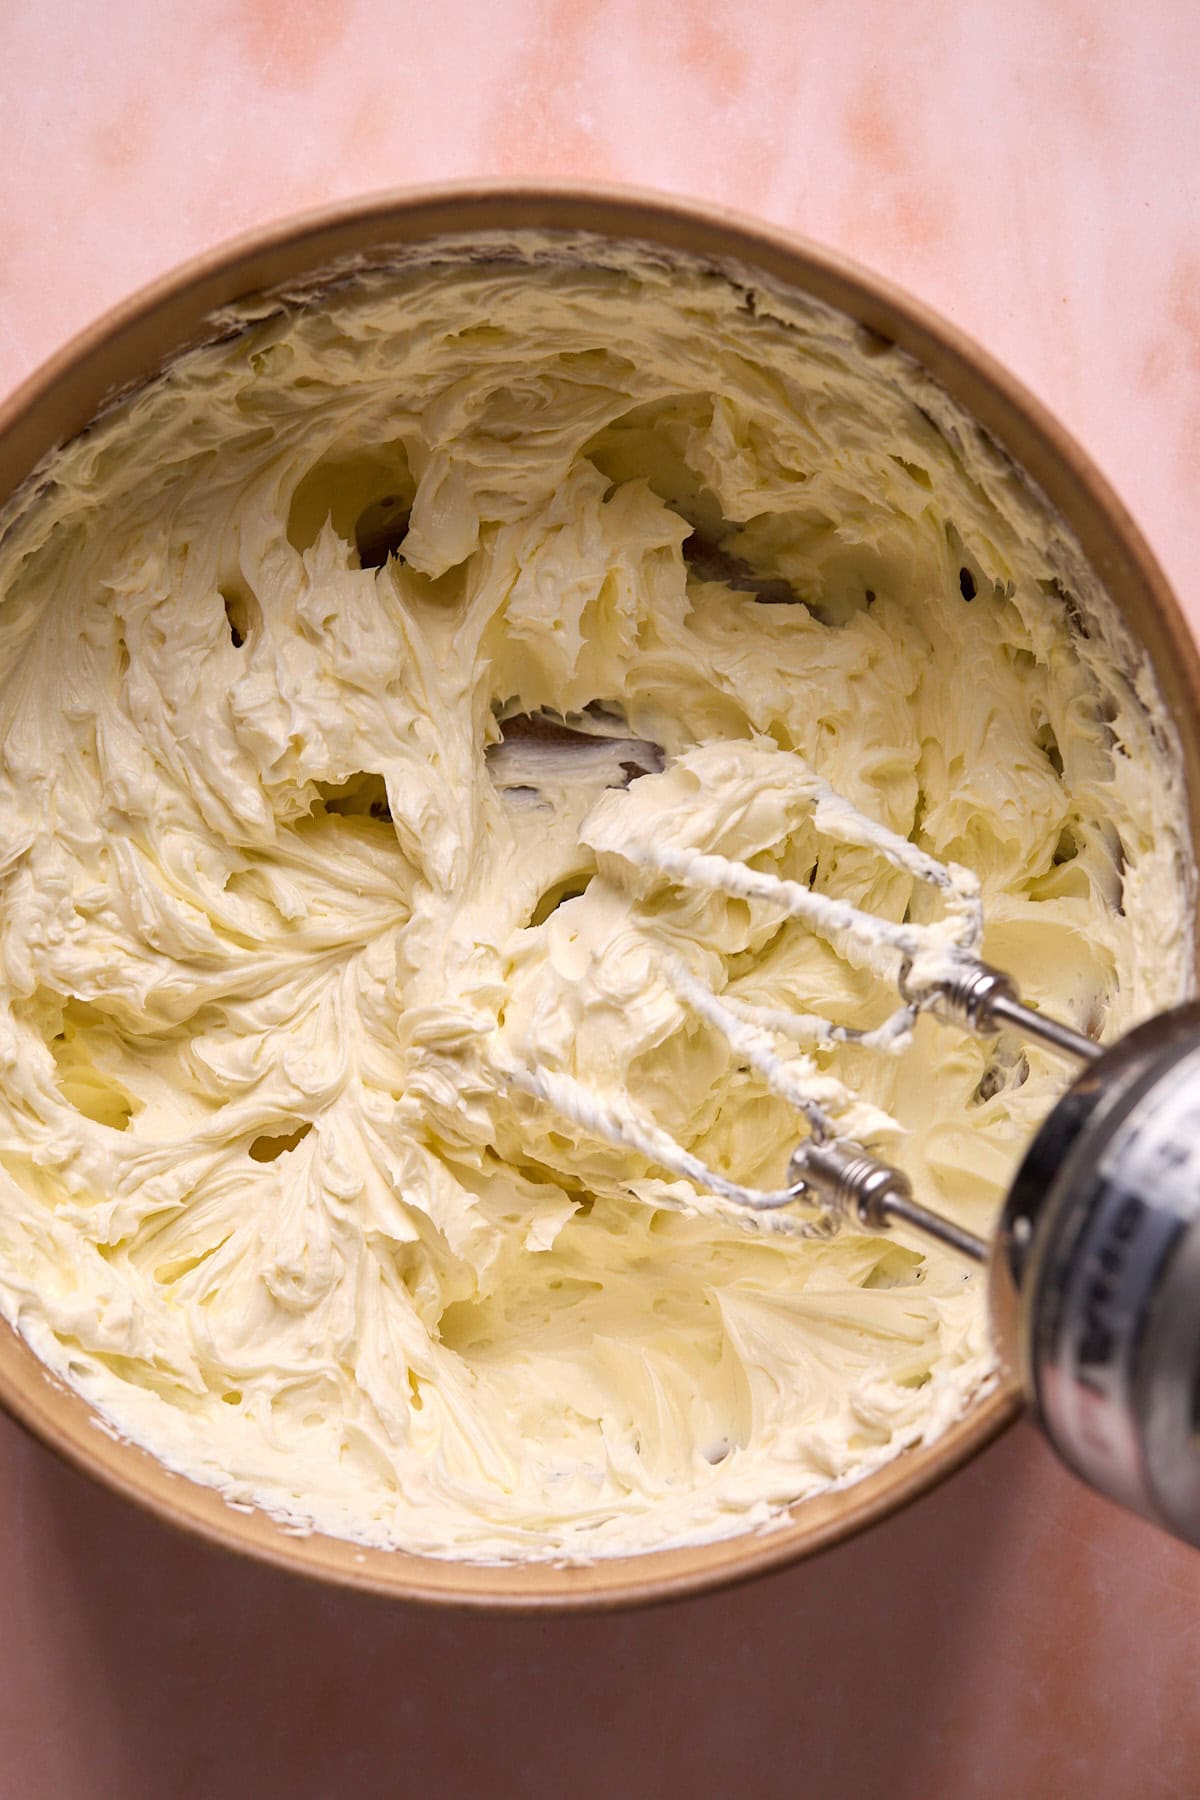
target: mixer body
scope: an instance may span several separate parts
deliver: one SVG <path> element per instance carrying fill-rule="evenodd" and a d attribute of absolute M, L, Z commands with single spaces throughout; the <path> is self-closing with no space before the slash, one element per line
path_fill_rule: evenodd
<path fill-rule="evenodd" d="M 1200 1004 L 1193 1002 L 1160 1015 L 1130 1033 L 1088 1066 L 1044 1122 L 1023 1160 L 1007 1199 L 990 1262 L 991 1312 L 998 1339 L 1050 1440 L 1069 1466 L 1093 1486 L 1184 1539 L 1200 1547 Z"/>

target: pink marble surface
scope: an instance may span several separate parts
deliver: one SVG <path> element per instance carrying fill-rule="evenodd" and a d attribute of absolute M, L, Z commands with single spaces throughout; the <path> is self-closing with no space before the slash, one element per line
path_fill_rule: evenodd
<path fill-rule="evenodd" d="M 1098 0 L 756 0 L 408 0 L 8 0 L 0 11 L 0 393 L 115 299 L 204 246 L 290 209 L 385 186 L 484 174 L 609 178 L 712 198 L 791 226 L 853 254 L 940 308 L 1017 371 L 1071 427 L 1124 495 L 1199 624 L 1200 465 L 1200 13 L 1192 0 L 1148 0 L 1137 10 Z M 325 1796 L 424 1793 L 874 1796 L 1190 1796 L 1200 1793 L 1200 1559 L 1076 1489 L 1024 1426 L 939 1493 L 857 1543 L 746 1590 L 648 1614 L 586 1620 L 508 1621 L 432 1615 L 318 1591 L 183 1542 L 89 1487 L 1 1422 L 0 1796 Z"/>

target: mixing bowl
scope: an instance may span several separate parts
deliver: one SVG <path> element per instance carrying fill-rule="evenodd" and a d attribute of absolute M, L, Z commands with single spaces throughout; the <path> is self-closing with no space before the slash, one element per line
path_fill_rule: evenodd
<path fill-rule="evenodd" d="M 1196 838 L 1200 789 L 1200 664 L 1176 601 L 1129 516 L 1089 460 L 1041 406 L 974 344 L 913 300 L 826 250 L 716 209 L 629 191 L 508 185 L 459 187 L 373 197 L 290 220 L 208 253 L 114 309 L 51 359 L 0 410 L 0 500 L 24 483 L 47 453 L 80 431 L 114 400 L 150 379 L 179 353 L 220 333 L 219 310 L 256 293 L 305 291 L 336 270 L 383 268 L 443 238 L 530 229 L 646 246 L 831 305 L 860 323 L 864 348 L 894 344 L 919 362 L 1043 494 L 1065 521 L 1135 637 L 1149 653 L 1182 747 Z M 317 1533 L 298 1534 L 260 1510 L 230 1507 L 217 1492 L 169 1472 L 151 1454 L 114 1436 L 81 1397 L 52 1377 L 16 1333 L 0 1325 L 0 1404 L 67 1461 L 164 1519 L 224 1548 L 321 1579 L 419 1601 L 507 1608 L 596 1608 L 692 1593 L 794 1561 L 884 1518 L 952 1472 L 1014 1419 L 1021 1407 L 1016 1381 L 1006 1374 L 934 1443 L 908 1450 L 858 1483 L 802 1502 L 779 1527 L 706 1544 L 572 1566 L 445 1561 L 364 1547 Z"/>

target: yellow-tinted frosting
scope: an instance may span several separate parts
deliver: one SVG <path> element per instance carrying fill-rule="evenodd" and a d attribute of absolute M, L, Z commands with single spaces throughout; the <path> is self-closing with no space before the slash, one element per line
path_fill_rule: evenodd
<path fill-rule="evenodd" d="M 1019 973 L 1029 999 L 1108 1037 L 1183 992 L 1188 978 L 1188 848 L 1174 746 L 1151 681 L 1059 522 L 915 368 L 837 315 L 631 253 L 619 266 L 560 267 L 545 246 L 507 246 L 507 260 L 462 256 L 278 308 L 185 360 L 63 452 L 0 543 L 0 1303 L 37 1351 L 126 1435 L 231 1497 L 358 1539 L 458 1557 L 593 1557 L 736 1533 L 940 1430 L 990 1375 L 982 1285 L 950 1256 L 848 1230 L 828 1244 L 753 1232 L 695 1210 L 688 1182 L 580 1127 L 503 1078 L 516 1065 L 572 1076 L 612 1107 L 636 1106 L 714 1169 L 777 1187 L 804 1124 L 671 979 L 678 967 L 733 1003 L 878 1026 L 898 1003 L 867 957 L 762 904 L 634 876 L 596 840 L 658 810 L 673 843 L 740 858 L 898 921 L 929 898 L 871 847 L 838 840 L 770 774 L 794 751 L 862 814 L 979 876 L 990 959 Z M 922 1018 L 907 1052 L 776 1039 L 780 1062 L 909 1172 L 919 1196 L 986 1231 L 1022 1147 L 1065 1079 L 1049 1052 L 971 1039 Z M 501 720 L 546 710 L 600 735 L 660 745 L 669 766 L 627 789 L 620 747 L 558 762 L 501 741 Z"/>

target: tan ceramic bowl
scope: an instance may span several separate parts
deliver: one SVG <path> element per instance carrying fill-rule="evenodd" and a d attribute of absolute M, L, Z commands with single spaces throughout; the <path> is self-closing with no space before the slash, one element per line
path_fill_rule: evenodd
<path fill-rule="evenodd" d="M 1081 450 L 1016 381 L 956 330 L 911 299 L 833 254 L 773 229 L 714 209 L 631 191 L 505 185 L 456 187 L 375 197 L 289 220 L 207 254 L 112 310 L 36 373 L 0 411 L 0 501 L 23 483 L 46 453 L 84 428 L 117 393 L 145 382 L 182 350 L 214 334 L 206 322 L 217 309 L 258 291 L 299 286 L 349 257 L 364 266 L 386 266 L 397 252 L 446 236 L 531 227 L 642 242 L 718 264 L 728 260 L 772 282 L 836 307 L 915 357 L 1029 475 L 1063 516 L 1134 633 L 1150 653 L 1184 748 L 1196 838 L 1200 842 L 1200 663 L 1167 582 L 1123 507 Z M 470 1564 L 367 1549 L 324 1535 L 295 1536 L 260 1511 L 234 1510 L 214 1491 L 166 1471 L 149 1453 L 113 1439 L 79 1396 L 53 1378 L 16 1334 L 0 1324 L 0 1405 L 68 1461 L 157 1515 L 226 1548 L 314 1577 L 408 1599 L 499 1608 L 599 1608 L 696 1592 L 792 1562 L 883 1518 L 955 1470 L 1013 1420 L 1022 1404 L 1015 1380 L 1008 1378 L 931 1446 L 911 1450 L 850 1488 L 799 1503 L 783 1527 L 707 1545 L 602 1561 L 585 1567 Z"/>

